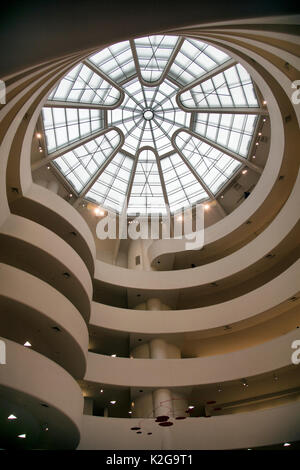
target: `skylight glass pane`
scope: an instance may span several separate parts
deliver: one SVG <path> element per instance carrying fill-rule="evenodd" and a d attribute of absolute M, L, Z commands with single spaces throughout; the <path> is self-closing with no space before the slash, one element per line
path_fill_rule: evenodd
<path fill-rule="evenodd" d="M 42 111 L 43 126 L 45 131 L 47 150 L 49 154 L 72 143 L 90 135 L 104 128 L 104 116 L 102 110 L 76 109 L 48 107 L 44 107 Z"/>
<path fill-rule="evenodd" d="M 120 92 L 88 67 L 81 63 L 69 72 L 60 82 L 50 95 L 49 100 L 56 101 L 64 101 L 69 102 L 97 104 L 100 106 L 112 106 L 116 104 L 120 98 Z"/>
<path fill-rule="evenodd" d="M 212 70 L 230 59 L 228 55 L 212 46 L 209 45 L 203 42 L 191 39 L 185 39 L 170 69 L 170 74 L 176 81 L 182 85 L 186 85 L 199 78 L 207 72 Z"/>
<path fill-rule="evenodd" d="M 181 95 L 180 100 L 184 106 L 191 109 L 208 108 L 217 107 L 215 108 L 236 107 L 259 107 L 250 75 L 247 72 L 239 63 L 205 81 L 195 86 Z"/>
<path fill-rule="evenodd" d="M 128 206 L 127 212 L 130 214 L 141 213 L 139 214 L 156 213 L 166 213 L 165 203 L 156 160 L 154 152 L 150 150 L 142 150 L 139 155 Z"/>
<path fill-rule="evenodd" d="M 244 157 L 247 157 L 249 148 L 253 137 L 258 117 L 257 115 L 233 114 L 220 114 L 200 113 L 195 115 L 193 129 L 200 135 Z"/>
<path fill-rule="evenodd" d="M 120 153 L 118 153 L 109 164 L 85 196 L 87 199 L 119 212 L 121 212 L 125 199 L 133 163 L 132 159 Z"/>
<path fill-rule="evenodd" d="M 198 174 L 201 179 L 214 195 L 223 185 L 237 170 L 241 166 L 240 162 L 191 135 L 183 130 L 176 137 L 175 142 L 179 149 L 189 162 Z"/>
<path fill-rule="evenodd" d="M 104 73 L 108 76 L 113 80 L 119 83 L 137 73 L 136 72 L 134 61 L 129 41 L 125 41 L 111 46 L 91 56 L 89 60 L 95 65 Z"/>
<path fill-rule="evenodd" d="M 150 36 L 137 39 L 134 41 L 137 53 L 140 70 L 143 79 L 148 82 L 154 82 L 160 79 L 179 38 L 175 36 L 168 36 L 158 35 L 156 36 Z"/>
<path fill-rule="evenodd" d="M 113 129 L 105 134 L 93 139 L 85 144 L 79 146 L 71 151 L 67 152 L 54 160 L 54 163 L 59 169 L 65 177 L 78 193 L 84 188 L 102 165 L 110 156 L 120 143 L 120 134 Z"/>
<path fill-rule="evenodd" d="M 187 166 L 178 154 L 174 154 L 169 157 L 162 158 L 161 163 L 162 171 L 168 197 L 171 212 L 174 212 L 182 208 L 190 206 L 194 203 L 203 201 L 209 198 L 206 192 L 191 172 Z"/>

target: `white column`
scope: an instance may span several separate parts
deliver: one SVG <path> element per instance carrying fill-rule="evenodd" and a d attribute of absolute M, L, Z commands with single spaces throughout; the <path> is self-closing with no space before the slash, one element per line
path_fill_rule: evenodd
<path fill-rule="evenodd" d="M 49 182 L 47 186 L 47 188 L 56 194 L 58 194 L 59 186 L 58 181 L 54 180 L 53 180 L 49 181 Z"/>
<path fill-rule="evenodd" d="M 93 415 L 93 398 L 89 397 L 84 397 L 84 409 L 83 414 L 88 415 Z"/>
<path fill-rule="evenodd" d="M 47 184 L 48 184 L 46 180 L 42 178 L 37 178 L 34 182 L 34 183 L 44 187 L 47 188 Z"/>

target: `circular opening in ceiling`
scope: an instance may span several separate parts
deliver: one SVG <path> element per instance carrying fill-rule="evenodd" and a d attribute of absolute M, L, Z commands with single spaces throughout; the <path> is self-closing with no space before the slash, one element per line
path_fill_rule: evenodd
<path fill-rule="evenodd" d="M 144 119 L 148 121 L 152 120 L 154 116 L 154 112 L 150 109 L 146 109 L 143 113 L 143 115 Z"/>

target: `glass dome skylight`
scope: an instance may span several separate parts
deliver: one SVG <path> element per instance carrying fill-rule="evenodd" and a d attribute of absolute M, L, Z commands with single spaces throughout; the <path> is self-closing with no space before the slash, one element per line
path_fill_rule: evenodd
<path fill-rule="evenodd" d="M 216 47 L 194 39 L 164 35 L 156 35 L 118 43 L 102 50 L 86 59 L 71 70 L 52 91 L 42 111 L 42 118 L 47 147 L 47 161 L 52 160 L 55 167 L 61 172 L 81 201 L 85 199 L 118 212 L 126 210 L 128 214 L 166 213 L 167 207 L 173 212 L 201 201 L 213 200 L 238 170 L 247 165 L 249 151 L 258 120 L 262 110 L 250 76 L 243 66 Z"/>

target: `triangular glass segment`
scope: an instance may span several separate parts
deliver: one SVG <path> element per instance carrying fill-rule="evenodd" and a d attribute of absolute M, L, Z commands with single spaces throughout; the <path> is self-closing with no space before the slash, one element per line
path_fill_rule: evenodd
<path fill-rule="evenodd" d="M 43 125 L 45 133 L 46 139 L 47 152 L 51 153 L 68 145 L 92 134 L 104 128 L 104 115 L 102 110 L 88 109 L 65 108 L 59 107 L 44 107 L 42 111 Z"/>
<path fill-rule="evenodd" d="M 89 60 L 101 70 L 105 75 L 109 76 L 111 80 L 115 81 L 117 83 L 121 82 L 136 74 L 136 70 L 131 48 L 129 41 L 123 41 L 106 48 L 90 57 L 89 56 Z"/>
<path fill-rule="evenodd" d="M 85 196 L 86 199 L 119 212 L 121 212 L 124 204 L 133 163 L 133 159 L 121 153 L 118 153 L 101 174 L 97 180 Z"/>
<path fill-rule="evenodd" d="M 189 132 L 181 131 L 176 137 L 175 144 L 197 173 L 201 179 L 213 194 L 216 194 L 221 187 L 229 180 L 241 165 L 241 163 L 229 156 L 188 133 Z"/>
<path fill-rule="evenodd" d="M 201 202 L 210 198 L 199 182 L 191 172 L 189 168 L 178 154 L 174 154 L 169 157 L 162 158 L 161 163 L 162 171 L 168 198 L 171 212 L 175 212 L 185 207 L 191 206 L 197 202 Z"/>
<path fill-rule="evenodd" d="M 255 92 L 252 81 L 250 76 L 243 66 L 237 64 L 201 83 L 195 86 L 189 90 L 181 94 L 180 101 L 184 107 L 191 109 L 228 108 L 242 108 L 259 107 L 258 101 Z"/>
<path fill-rule="evenodd" d="M 91 104 L 106 107 L 114 106 L 120 99 L 120 91 L 114 87 L 88 67 L 81 63 L 74 68 L 63 78 L 55 89 L 51 93 L 48 100 L 75 103 Z"/>
<path fill-rule="evenodd" d="M 110 130 L 104 134 L 83 144 L 55 159 L 54 163 L 69 182 L 73 186 L 77 193 L 80 193 L 82 190 L 89 182 L 103 164 L 117 148 L 120 142 L 120 134 L 114 130 Z"/>
<path fill-rule="evenodd" d="M 166 67 L 178 40 L 178 37 L 172 36 L 156 35 L 147 37 L 139 38 L 134 41 L 137 53 L 139 66 L 143 80 L 151 83 L 158 81 L 161 77 Z"/>
<path fill-rule="evenodd" d="M 216 48 L 201 41 L 186 38 L 174 60 L 170 69 L 170 74 L 180 85 L 187 85 L 203 75 L 229 60 L 230 58 L 227 54 Z"/>
<path fill-rule="evenodd" d="M 142 150 L 139 155 L 129 201 L 127 213 L 132 214 L 138 213 L 143 214 L 153 213 L 154 214 L 165 214 L 166 210 L 162 187 L 155 155 L 153 151 L 146 149 L 148 150 Z"/>
<path fill-rule="evenodd" d="M 258 115 L 232 114 L 202 113 L 199 113 L 195 115 L 193 123 L 193 130 L 200 135 L 220 145 L 226 149 L 230 150 L 244 157 L 247 157 L 252 139 L 255 131 Z"/>

